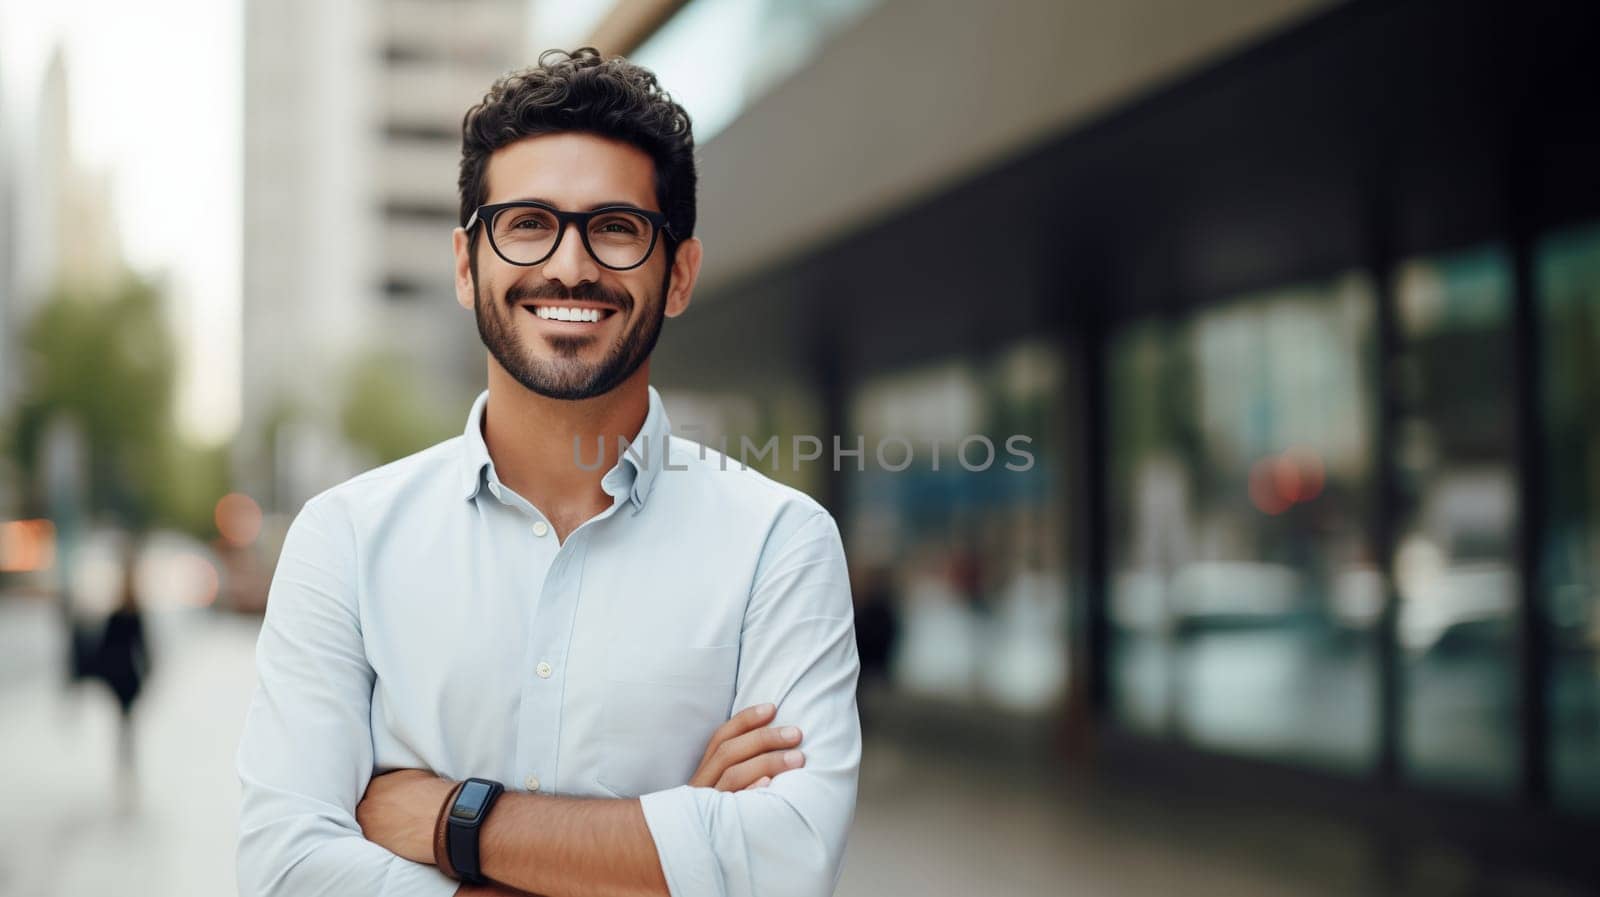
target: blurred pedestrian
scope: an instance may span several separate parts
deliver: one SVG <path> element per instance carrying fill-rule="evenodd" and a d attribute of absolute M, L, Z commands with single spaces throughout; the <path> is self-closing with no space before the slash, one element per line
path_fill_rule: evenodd
<path fill-rule="evenodd" d="M 137 594 L 137 552 L 132 541 L 124 555 L 122 583 L 117 606 L 107 618 L 93 664 L 93 673 L 109 687 L 118 702 L 120 710 L 116 760 L 127 801 L 125 809 L 131 809 L 135 782 L 135 740 L 133 710 L 151 666 L 142 613 Z"/>
<path fill-rule="evenodd" d="M 889 666 L 899 628 L 892 570 L 877 565 L 867 571 L 856 609 L 856 635 L 863 683 L 888 680 Z"/>
<path fill-rule="evenodd" d="M 900 628 L 892 571 L 885 566 L 874 566 L 865 571 L 863 588 L 856 592 L 858 597 L 855 609 L 855 630 L 860 667 L 859 688 L 859 712 L 864 728 L 872 723 L 876 694 L 886 689 L 890 679 L 890 665 Z"/>

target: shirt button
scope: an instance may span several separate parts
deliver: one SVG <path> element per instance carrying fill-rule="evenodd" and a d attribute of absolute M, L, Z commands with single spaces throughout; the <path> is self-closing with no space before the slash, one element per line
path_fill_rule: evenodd
<path fill-rule="evenodd" d="M 533 531 L 536 536 L 541 537 L 545 536 L 549 531 L 548 525 L 543 521 L 539 521 L 533 524 Z"/>
<path fill-rule="evenodd" d="M 547 679 L 551 676 L 552 668 L 548 662 L 541 661 L 536 667 L 536 672 L 539 677 Z"/>
<path fill-rule="evenodd" d="M 538 791 L 541 784 L 539 779 L 535 775 L 530 775 L 524 780 L 524 784 L 527 791 L 531 792 Z"/>

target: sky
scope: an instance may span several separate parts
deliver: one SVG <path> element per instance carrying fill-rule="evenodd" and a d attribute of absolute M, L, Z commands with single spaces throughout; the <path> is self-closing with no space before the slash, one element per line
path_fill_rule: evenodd
<path fill-rule="evenodd" d="M 170 310 L 181 350 L 177 403 L 179 431 L 197 443 L 222 443 L 237 430 L 239 410 L 242 117 L 242 0 L 145 0 L 137 4 L 107 0 L 0 0 L 0 127 L 6 131 L 13 156 L 26 155 L 33 124 L 40 79 L 55 47 L 65 53 L 75 154 L 87 167 L 110 172 L 119 235 L 129 264 L 137 271 L 163 277 L 170 286 Z"/>

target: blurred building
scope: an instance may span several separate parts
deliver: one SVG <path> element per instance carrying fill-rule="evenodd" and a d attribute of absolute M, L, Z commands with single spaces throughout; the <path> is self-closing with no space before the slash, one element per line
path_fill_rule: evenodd
<path fill-rule="evenodd" d="M 367 460 L 350 454 L 340 434 L 339 415 L 350 370 L 362 354 L 392 352 L 406 359 L 407 375 L 451 408 L 481 387 L 483 364 L 474 326 L 454 301 L 450 232 L 458 224 L 456 188 L 461 116 L 499 74 L 528 61 L 526 0 L 361 0 L 332 7 L 303 0 L 246 4 L 244 340 L 240 467 L 246 474 L 245 488 L 275 508 L 293 508 L 315 491 L 358 471 Z"/>
<path fill-rule="evenodd" d="M 460 223 L 458 184 L 463 114 L 501 73 L 530 63 L 526 3 L 521 0 L 479 0 L 466 4 L 417 0 L 389 0 L 382 4 L 383 61 L 379 107 L 384 138 L 378 155 L 376 192 L 381 213 L 380 256 L 383 320 L 408 357 L 454 381 L 482 382 L 483 361 L 475 328 L 455 303 L 450 233 Z"/>
<path fill-rule="evenodd" d="M 792 466 L 788 451 L 755 465 L 814 492 L 837 513 L 850 552 L 860 619 L 891 644 L 881 661 L 892 700 L 865 707 L 879 726 L 995 757 L 1057 762 L 1091 733 L 1104 768 L 1137 768 L 1175 787 L 1312 805 L 1364 820 L 1385 844 L 1442 839 L 1473 855 L 1591 874 L 1600 810 L 1600 384 L 1591 360 L 1600 354 L 1600 129 L 1582 110 L 1600 72 L 1588 42 L 1600 23 L 1587 5 L 1410 2 L 1339 5 L 1305 2 L 964 3 L 888 0 L 860 7 L 782 78 L 742 95 L 700 152 L 706 268 L 692 313 L 668 325 L 652 370 L 674 415 L 740 442 L 818 434 L 864 454 Z M 674 82 L 659 44 L 700 24 L 702 64 L 737 79 L 751 5 L 692 1 L 634 55 Z M 986 451 L 1021 433 L 1033 464 L 966 464 Z"/>
<path fill-rule="evenodd" d="M 17 241 L 16 303 L 13 308 L 14 320 L 24 323 L 54 285 L 63 263 L 62 231 L 72 156 L 68 74 L 64 52 L 58 46 L 43 73 L 33 114 L 32 143 L 17 147 L 19 168 L 18 217 L 30 224 L 19 231 Z"/>
<path fill-rule="evenodd" d="M 0 414 L 9 413 L 20 385 L 24 362 L 21 340 L 25 326 L 54 284 L 61 262 L 60 232 L 70 150 L 66 65 L 59 49 L 46 67 L 34 109 L 11 112 L 15 117 L 31 116 L 33 127 L 17 129 L 0 138 L 0 248 L 0 290 L 4 291 L 0 307 Z"/>
<path fill-rule="evenodd" d="M 0 419 L 8 418 L 15 403 L 20 375 L 21 277 L 18 267 L 17 244 L 22 226 L 18 193 L 20 188 L 16 140 L 12 129 L 4 126 L 14 111 L 7 106 L 5 80 L 0 77 Z M 0 460 L 0 520 L 16 513 L 21 487 L 9 461 Z"/>
<path fill-rule="evenodd" d="M 19 179 L 16 216 L 27 225 L 18 229 L 15 246 L 16 284 L 15 320 L 25 322 L 56 288 L 102 288 L 124 271 L 124 259 L 111 194 L 109 173 L 86 164 L 72 134 L 70 77 L 65 55 L 58 47 L 46 67 L 32 114 L 34 127 L 22 131 L 31 139 L 17 148 Z"/>
<path fill-rule="evenodd" d="M 99 289 L 109 284 L 124 271 L 124 259 L 111 196 L 109 174 L 85 165 L 74 141 L 70 123 L 70 75 L 63 51 L 56 49 L 43 72 L 34 106 L 13 113 L 31 120 L 31 127 L 20 128 L 0 138 L 0 417 L 9 411 L 21 384 L 23 357 L 21 342 L 25 328 L 53 291 L 63 289 Z"/>
<path fill-rule="evenodd" d="M 15 244 L 19 228 L 16 218 L 16 201 L 17 180 L 10 128 L 0 128 L 0 414 L 10 409 L 16 374 L 16 327 L 13 307 L 16 302 L 17 280 Z M 0 76 L 0 123 L 5 122 L 12 111 L 6 106 L 4 78 Z M 4 478 L 0 475 L 0 515 L 7 512 Z"/>

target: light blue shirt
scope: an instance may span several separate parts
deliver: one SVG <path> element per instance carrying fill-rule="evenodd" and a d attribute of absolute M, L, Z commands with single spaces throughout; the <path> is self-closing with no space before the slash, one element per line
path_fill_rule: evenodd
<path fill-rule="evenodd" d="M 364 838 L 353 814 L 372 775 L 395 768 L 423 768 L 454 780 L 478 776 L 539 793 L 639 798 L 673 897 L 827 895 L 836 885 L 856 797 L 861 741 L 855 693 L 859 671 L 845 558 L 835 521 L 817 502 L 690 440 L 674 437 L 658 392 L 650 386 L 648 416 L 630 448 L 601 481 L 613 504 L 559 542 L 545 515 L 499 481 L 481 432 L 487 392 L 474 403 L 464 435 L 352 479 L 308 501 L 290 527 L 272 584 L 256 654 L 259 679 L 236 760 L 243 791 L 237 869 L 244 897 L 447 897 L 458 885 L 433 867 L 404 860 Z M 801 727 L 805 766 L 779 774 L 767 788 L 730 793 L 687 785 L 714 730 L 736 711 L 765 701 L 777 704 L 776 724 Z"/>

